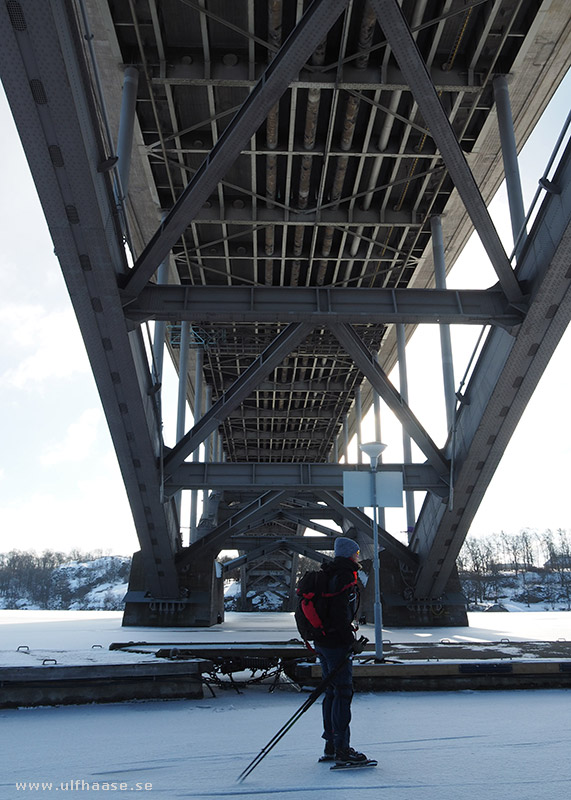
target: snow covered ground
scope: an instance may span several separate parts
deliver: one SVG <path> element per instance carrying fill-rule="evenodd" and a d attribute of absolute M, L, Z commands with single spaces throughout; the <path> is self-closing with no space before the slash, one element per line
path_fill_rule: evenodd
<path fill-rule="evenodd" d="M 65 791 L 71 797 L 93 797 L 93 791 L 110 793 L 141 792 L 142 796 L 161 798 L 240 797 L 345 800 L 349 794 L 364 800 L 567 800 L 571 795 L 571 694 L 568 690 L 428 692 L 355 694 L 352 744 L 380 762 L 376 769 L 338 773 L 316 762 L 322 747 L 319 700 L 296 724 L 243 783 L 237 783 L 238 775 L 308 697 L 285 686 L 270 694 L 265 687 L 247 688 L 243 694 L 219 690 L 202 700 L 149 702 L 68 707 L 0 710 L 0 736 L 3 767 L 0 771 L 0 800 Z M 120 614 L 112 612 L 0 612 L 0 646 L 4 657 L 20 645 L 77 654 L 89 652 L 91 645 L 134 639 L 185 641 L 247 641 L 291 638 L 294 629 L 290 614 L 231 614 L 223 625 L 208 629 L 158 631 L 120 628 Z M 546 612 L 537 614 L 471 613 L 471 628 L 384 631 L 394 641 L 427 641 L 443 638 L 466 641 L 571 639 L 571 614 Z"/>
<path fill-rule="evenodd" d="M 32 665 L 36 654 L 44 659 L 46 653 L 52 654 L 62 664 L 79 664 L 96 660 L 111 663 L 117 660 L 124 664 L 127 654 L 107 651 L 112 642 L 140 641 L 179 643 L 192 642 L 210 642 L 285 641 L 298 636 L 292 613 L 267 612 L 253 613 L 227 612 L 223 624 L 207 628 L 180 629 L 128 628 L 121 627 L 122 613 L 115 611 L 82 611 L 0 610 L 0 666 Z M 413 629 L 383 628 L 384 640 L 395 642 L 438 642 L 443 638 L 460 642 L 499 641 L 506 638 L 512 641 L 536 640 L 541 641 L 571 640 L 571 612 L 556 612 L 545 611 L 524 613 L 469 612 L 469 627 Z M 361 626 L 360 632 L 374 642 L 374 625 Z M 17 652 L 19 647 L 28 648 L 30 652 Z"/>

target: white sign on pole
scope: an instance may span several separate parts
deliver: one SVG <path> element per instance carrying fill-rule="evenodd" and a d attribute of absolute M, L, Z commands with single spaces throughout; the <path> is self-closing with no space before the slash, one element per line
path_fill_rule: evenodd
<path fill-rule="evenodd" d="M 356 472 L 343 472 L 343 502 L 346 507 L 373 507 L 373 501 L 372 472 Z M 403 476 L 401 471 L 383 471 L 374 473 L 376 480 L 376 505 L 382 508 L 403 506 Z"/>

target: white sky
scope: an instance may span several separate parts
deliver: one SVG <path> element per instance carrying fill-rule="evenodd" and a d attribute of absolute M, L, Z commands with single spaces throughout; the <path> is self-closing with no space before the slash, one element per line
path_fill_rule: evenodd
<path fill-rule="evenodd" d="M 5 97 L 0 90 L 0 124 L 3 136 L 0 194 L 0 267 L 3 289 L 0 308 L 0 552 L 15 549 L 101 550 L 128 555 L 139 547 L 124 488 L 83 344 L 52 244 Z M 571 431 L 565 423 L 571 389 L 571 336 L 568 332 L 557 350 L 505 454 L 470 532 L 480 535 L 497 531 L 516 532 L 525 527 L 538 529 L 571 527 L 567 474 L 571 451 Z M 410 406 L 438 444 L 444 443 L 444 414 L 441 393 L 440 347 L 437 326 L 422 326 L 407 349 Z M 521 157 L 520 164 L 527 208 L 571 103 L 571 79 L 568 75 Z M 449 279 L 449 287 L 484 288 L 497 280 L 479 243 L 473 239 Z M 452 339 L 455 356 L 456 386 L 462 377 L 476 331 L 452 327 Z M 385 413 L 383 420 L 383 439 L 389 446 L 385 461 L 401 461 L 400 431 Z M 172 410 L 165 429 L 166 443 L 172 445 L 171 432 L 176 406 L 174 380 L 167 375 L 162 407 Z M 505 193 L 500 190 L 491 210 L 499 228 L 509 231 Z M 402 510 L 388 510 L 386 528 L 395 535 L 406 527 Z M 512 250 L 508 233 L 505 249 Z"/>

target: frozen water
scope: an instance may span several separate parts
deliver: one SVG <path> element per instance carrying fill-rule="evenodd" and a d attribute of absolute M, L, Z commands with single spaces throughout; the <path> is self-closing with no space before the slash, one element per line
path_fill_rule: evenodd
<path fill-rule="evenodd" d="M 322 749 L 319 701 L 311 707 L 242 784 L 236 778 L 261 749 L 308 697 L 285 687 L 269 694 L 266 687 L 247 688 L 243 694 L 219 690 L 202 700 L 145 702 L 119 704 L 0 710 L 0 732 L 3 765 L 0 777 L 0 799 L 13 800 L 31 793 L 49 796 L 64 791 L 68 797 L 93 797 L 94 792 L 118 795 L 136 790 L 146 797 L 168 798 L 233 797 L 278 798 L 345 799 L 349 793 L 364 800 L 567 800 L 571 795 L 571 694 L 566 690 L 361 693 L 354 696 L 352 744 L 380 762 L 376 769 L 338 773 L 317 762 Z M 133 639 L 192 641 L 275 639 L 291 638 L 294 632 L 288 615 L 262 614 L 232 615 L 224 625 L 209 629 L 156 631 L 120 628 L 120 615 L 108 612 L 0 612 L 1 648 L 8 652 L 22 643 L 42 649 L 69 647 L 68 653 L 86 652 L 91 644 Z M 571 614 L 471 614 L 472 628 L 384 632 L 392 640 L 435 641 L 443 637 L 457 640 L 540 639 L 570 638 Z M 38 789 L 21 785 L 38 782 Z"/>

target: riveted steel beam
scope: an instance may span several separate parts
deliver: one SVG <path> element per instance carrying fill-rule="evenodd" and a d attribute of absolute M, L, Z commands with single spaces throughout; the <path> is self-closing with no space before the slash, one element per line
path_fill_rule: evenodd
<path fill-rule="evenodd" d="M 333 551 L 335 539 L 341 534 L 330 531 L 329 535 L 325 536 L 283 536 L 272 538 L 267 536 L 243 535 L 232 536 L 228 543 L 232 549 L 243 550 L 254 549 L 262 546 L 269 541 L 278 541 L 288 546 L 292 542 L 298 542 L 302 541 L 309 547 L 315 550 L 320 550 Z M 279 517 L 286 517 L 282 509 L 280 509 Z M 299 525 L 306 525 L 307 523 L 300 519 Z"/>
<path fill-rule="evenodd" d="M 332 557 L 324 554 L 324 553 L 309 546 L 306 542 L 305 537 L 298 537 L 295 539 L 291 539 L 287 540 L 287 545 L 284 545 L 288 551 L 297 553 L 318 562 L 323 563 L 331 561 Z"/>
<path fill-rule="evenodd" d="M 520 323 L 524 315 L 510 306 L 501 290 L 454 290 L 423 289 L 347 288 L 243 286 L 179 286 L 149 285 L 143 289 L 139 297 L 125 308 L 126 316 L 133 321 L 162 320 L 241 322 L 310 322 L 321 325 L 328 321 L 359 323 L 414 323 L 496 325 L 511 327 Z"/>
<path fill-rule="evenodd" d="M 294 462 L 282 463 L 229 462 L 225 463 L 205 463 L 183 462 L 172 471 L 165 485 L 165 494 L 170 495 L 182 488 L 233 490 L 243 492 L 253 492 L 280 489 L 290 492 L 314 492 L 318 490 L 342 491 L 344 471 L 368 472 L 369 466 L 362 464 L 307 463 Z M 383 464 L 378 467 L 378 471 L 401 471 L 403 475 L 404 490 L 417 491 L 428 491 L 442 498 L 448 496 L 448 487 L 431 464 Z"/>
<path fill-rule="evenodd" d="M 226 562 L 222 566 L 223 573 L 228 573 L 247 563 L 251 563 L 278 550 L 283 549 L 283 540 L 266 538 L 265 542 L 255 549 L 249 551 L 243 555 Z"/>
<path fill-rule="evenodd" d="M 326 546 L 333 543 L 333 539 L 330 537 L 335 536 L 335 531 L 325 526 L 321 525 L 298 514 L 282 510 L 281 517 L 303 527 L 311 528 L 313 530 L 324 535 L 325 536 L 316 537 L 317 544 L 312 545 L 316 548 L 320 543 L 326 549 L 330 549 Z"/>

